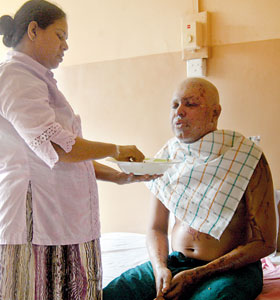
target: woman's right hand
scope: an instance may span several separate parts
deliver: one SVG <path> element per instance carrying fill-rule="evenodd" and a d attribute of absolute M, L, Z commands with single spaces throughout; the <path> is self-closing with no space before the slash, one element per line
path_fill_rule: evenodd
<path fill-rule="evenodd" d="M 115 156 L 112 157 L 116 159 L 116 160 L 123 161 L 128 161 L 141 162 L 143 161 L 145 157 L 143 153 L 139 150 L 138 150 L 136 146 L 132 145 L 127 145 L 129 146 L 116 146 L 116 152 Z"/>

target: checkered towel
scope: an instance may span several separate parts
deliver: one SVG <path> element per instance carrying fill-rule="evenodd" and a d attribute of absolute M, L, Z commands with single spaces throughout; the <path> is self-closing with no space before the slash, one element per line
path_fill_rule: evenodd
<path fill-rule="evenodd" d="M 205 135 L 202 139 L 190 144 L 180 142 L 177 138 L 172 138 L 158 153 L 155 157 L 165 159 L 178 160 L 183 162 L 173 166 L 165 172 L 163 176 L 151 182 L 147 183 L 148 187 L 155 196 L 178 218 L 196 230 L 210 235 L 217 239 L 219 239 L 231 220 L 242 196 L 249 182 L 251 176 L 262 154 L 262 150 L 251 141 L 239 133 L 227 130 L 218 130 Z"/>

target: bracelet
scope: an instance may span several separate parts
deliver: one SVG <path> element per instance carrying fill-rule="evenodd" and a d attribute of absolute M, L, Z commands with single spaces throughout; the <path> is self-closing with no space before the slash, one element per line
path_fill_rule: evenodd
<path fill-rule="evenodd" d="M 119 145 L 116 145 L 116 157 L 119 157 L 120 155 L 120 150 L 119 147 L 120 149 Z"/>

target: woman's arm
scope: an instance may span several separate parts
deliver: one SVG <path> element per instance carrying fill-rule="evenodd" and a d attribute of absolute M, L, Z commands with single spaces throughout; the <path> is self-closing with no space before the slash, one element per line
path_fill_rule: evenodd
<path fill-rule="evenodd" d="M 59 161 L 63 162 L 72 163 L 84 161 L 89 160 L 101 159 L 107 157 L 112 157 L 118 160 L 127 161 L 143 161 L 144 157 L 143 153 L 138 150 L 136 146 L 118 146 L 114 144 L 98 142 L 86 140 L 79 137 L 77 137 L 75 143 L 72 147 L 72 150 L 67 154 L 58 144 L 52 143 L 54 148 L 59 156 Z"/>
<path fill-rule="evenodd" d="M 157 178 L 161 175 L 138 175 L 128 174 L 121 172 L 118 171 L 112 168 L 94 161 L 93 161 L 96 177 L 99 181 L 100 180 L 111 182 L 118 184 L 124 184 L 138 182 L 149 181 Z"/>

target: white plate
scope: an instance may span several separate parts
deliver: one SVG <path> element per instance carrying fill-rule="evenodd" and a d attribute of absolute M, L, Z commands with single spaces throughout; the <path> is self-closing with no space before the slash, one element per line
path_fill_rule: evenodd
<path fill-rule="evenodd" d="M 172 160 L 167 160 L 151 158 L 147 158 L 142 162 L 136 162 L 118 161 L 112 158 L 109 158 L 108 161 L 116 163 L 123 172 L 128 174 L 132 173 L 136 175 L 143 175 L 147 174 L 151 175 L 158 174 L 163 174 L 167 169 L 171 167 L 175 164 L 180 163 L 180 161 Z"/>

